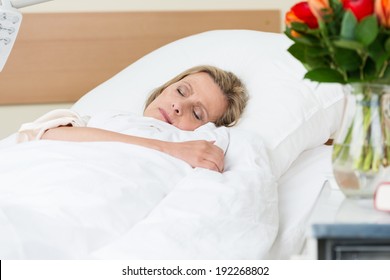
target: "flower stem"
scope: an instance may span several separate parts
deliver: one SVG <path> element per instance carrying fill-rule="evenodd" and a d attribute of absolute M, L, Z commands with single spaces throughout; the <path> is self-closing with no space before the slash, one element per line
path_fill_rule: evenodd
<path fill-rule="evenodd" d="M 331 41 L 329 37 L 327 26 L 325 22 L 321 21 L 319 23 L 320 30 L 325 46 L 329 51 L 330 57 L 331 57 L 331 61 L 329 63 L 331 68 L 338 71 L 343 77 L 343 78 L 345 82 L 348 80 L 348 76 L 346 72 L 341 68 L 337 65 L 335 57 L 335 48 Z"/>
<path fill-rule="evenodd" d="M 361 156 L 364 162 L 362 168 L 363 171 L 369 171 L 373 161 L 373 149 L 371 145 L 367 145 L 369 146 L 363 147 L 363 149 L 365 152 L 365 153 L 363 152 Z"/>
<path fill-rule="evenodd" d="M 365 77 L 364 70 L 368 56 L 367 54 L 362 52 L 358 52 L 362 59 L 362 62 L 359 68 L 360 72 L 360 79 L 363 80 L 364 80 Z"/>
<path fill-rule="evenodd" d="M 347 135 L 346 136 L 343 142 L 340 144 L 335 143 L 334 145 L 332 157 L 334 161 L 335 160 L 339 157 L 340 154 L 340 157 L 339 159 L 344 162 L 348 159 L 349 150 L 349 146 L 352 139 L 352 136 L 353 122 L 352 122 L 348 129 Z"/>
<path fill-rule="evenodd" d="M 389 63 L 389 61 L 385 61 L 380 72 L 379 73 L 379 79 L 383 78 L 384 75 Z"/>
<path fill-rule="evenodd" d="M 363 141 L 360 154 L 355 158 L 354 163 L 354 169 L 368 170 L 371 165 L 372 157 L 372 153 L 370 140 L 371 114 L 370 100 L 369 96 L 364 95 L 363 99 L 358 106 L 361 107 L 362 112 L 363 116 L 363 121 L 361 134 L 360 136 Z"/>

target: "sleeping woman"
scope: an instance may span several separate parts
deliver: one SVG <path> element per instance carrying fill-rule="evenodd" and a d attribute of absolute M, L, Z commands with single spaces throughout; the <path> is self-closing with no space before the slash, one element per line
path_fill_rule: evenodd
<path fill-rule="evenodd" d="M 96 111 L 88 119 L 71 110 L 60 109 L 49 112 L 31 123 L 23 124 L 18 134 L 13 134 L 6 148 L 0 146 L 0 259 L 204 259 L 241 258 L 247 256 L 254 258 L 266 256 L 278 232 L 278 218 L 277 189 L 267 152 L 260 138 L 242 129 L 227 129 L 237 122 L 245 107 L 248 98 L 242 82 L 233 74 L 208 66 L 200 66 L 185 71 L 153 92 L 147 101 L 143 114 L 133 114 L 127 111 Z M 245 254 L 233 248 L 245 248 Z"/>
<path fill-rule="evenodd" d="M 238 120 L 247 104 L 248 96 L 244 86 L 240 79 L 234 74 L 212 66 L 203 65 L 191 68 L 181 73 L 152 92 L 145 104 L 144 117 L 150 117 L 172 125 L 181 130 L 192 131 L 210 122 L 218 126 L 233 126 Z M 224 171 L 224 153 L 213 141 L 199 140 L 179 142 L 165 141 L 120 133 L 104 129 L 84 126 L 62 125 L 44 130 L 39 139 L 87 142 L 94 141 L 116 141 L 138 145 L 157 150 L 185 161 L 193 167 L 201 167 L 220 172 Z"/>

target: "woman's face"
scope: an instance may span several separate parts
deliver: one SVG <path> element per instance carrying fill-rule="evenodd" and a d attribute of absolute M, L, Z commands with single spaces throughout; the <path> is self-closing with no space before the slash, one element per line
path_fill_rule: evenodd
<path fill-rule="evenodd" d="M 219 87 L 207 73 L 199 72 L 188 76 L 166 88 L 144 111 L 144 116 L 155 118 L 173 125 L 182 130 L 194 130 L 200 126 L 208 122 L 214 122 L 222 117 L 227 107 L 227 101 L 222 91 Z"/>

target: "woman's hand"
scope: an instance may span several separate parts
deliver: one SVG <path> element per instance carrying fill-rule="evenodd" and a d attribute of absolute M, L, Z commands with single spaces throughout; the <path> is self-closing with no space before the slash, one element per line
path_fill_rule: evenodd
<path fill-rule="evenodd" d="M 198 141 L 174 142 L 164 142 L 164 146 L 162 149 L 162 151 L 175 157 L 181 159 L 185 161 L 193 167 L 199 167 L 208 169 L 220 172 L 223 172 L 224 168 L 224 153 L 222 149 L 212 143 L 215 141 L 196 140 Z"/>

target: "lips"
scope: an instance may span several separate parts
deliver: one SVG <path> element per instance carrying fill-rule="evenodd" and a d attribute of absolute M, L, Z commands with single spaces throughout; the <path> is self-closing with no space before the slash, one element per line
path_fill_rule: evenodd
<path fill-rule="evenodd" d="M 165 121 L 166 122 L 170 124 L 172 124 L 172 122 L 169 116 L 166 112 L 166 111 L 160 108 L 159 109 L 159 110 L 161 114 Z"/>

